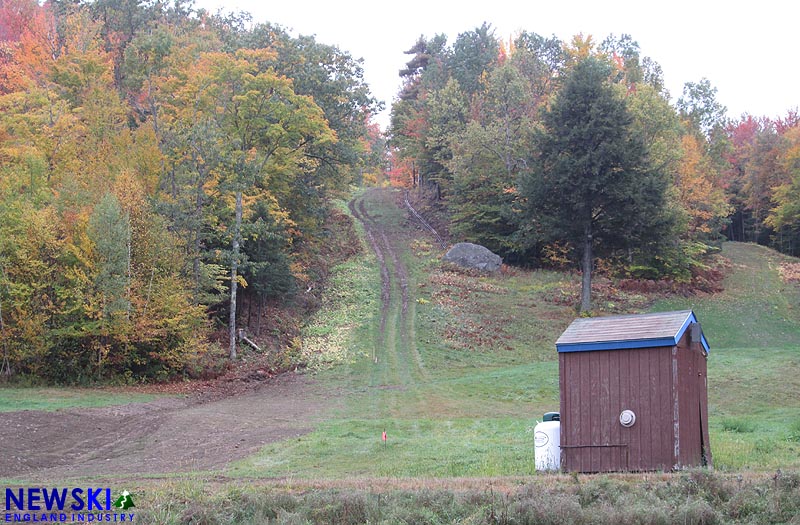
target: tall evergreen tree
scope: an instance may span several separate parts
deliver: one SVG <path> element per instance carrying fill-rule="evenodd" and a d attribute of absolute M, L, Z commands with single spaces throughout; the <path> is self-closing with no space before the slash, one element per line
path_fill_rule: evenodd
<path fill-rule="evenodd" d="M 104 318 L 129 309 L 130 305 L 126 296 L 130 280 L 130 251 L 131 235 L 130 218 L 121 208 L 117 199 L 112 193 L 106 193 L 99 202 L 89 220 L 88 234 L 94 242 L 98 260 L 95 285 L 101 298 Z"/>
<path fill-rule="evenodd" d="M 581 310 L 587 313 L 591 308 L 591 276 L 595 253 L 635 247 L 648 242 L 658 231 L 651 230 L 666 217 L 663 213 L 667 178 L 650 166 L 645 145 L 632 130 L 633 120 L 624 101 L 608 80 L 612 70 L 608 64 L 594 57 L 588 57 L 577 64 L 549 110 L 542 115 L 543 131 L 538 138 L 539 156 L 533 175 L 522 181 L 521 190 L 529 212 L 544 240 L 558 240 L 570 242 L 580 255 L 582 277 Z"/>

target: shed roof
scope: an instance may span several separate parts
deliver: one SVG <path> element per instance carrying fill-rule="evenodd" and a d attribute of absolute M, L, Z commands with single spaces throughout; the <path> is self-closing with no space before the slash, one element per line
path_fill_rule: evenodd
<path fill-rule="evenodd" d="M 575 319 L 556 342 L 557 352 L 571 352 L 671 346 L 675 346 L 692 323 L 698 322 L 694 313 L 690 310 L 658 313 Z M 709 345 L 701 330 L 701 343 L 708 353 Z"/>

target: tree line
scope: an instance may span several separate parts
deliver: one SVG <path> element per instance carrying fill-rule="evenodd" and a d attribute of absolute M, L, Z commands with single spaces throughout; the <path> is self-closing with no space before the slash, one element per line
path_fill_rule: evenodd
<path fill-rule="evenodd" d="M 265 300 L 292 296 L 300 283 L 313 282 L 315 269 L 308 261 L 326 240 L 330 199 L 363 179 L 375 179 L 382 168 L 383 142 L 370 117 L 381 108 L 364 81 L 362 65 L 347 52 L 268 23 L 253 23 L 247 14 L 211 14 L 184 2 L 143 2 L 139 0 L 50 0 L 41 5 L 34 0 L 0 0 L 0 313 L 2 373 L 33 376 L 59 382 L 77 382 L 111 377 L 160 378 L 185 373 L 209 348 L 209 334 L 225 328 L 230 334 L 230 354 L 236 355 L 235 330 L 242 296 L 260 313 Z"/>
<path fill-rule="evenodd" d="M 704 264 L 703 258 L 724 239 L 758 242 L 793 255 L 800 253 L 800 120 L 796 108 L 777 120 L 746 115 L 731 121 L 707 78 L 687 84 L 673 105 L 659 63 L 641 54 L 638 43 L 628 35 L 610 36 L 598 44 L 591 36 L 577 35 L 569 43 L 524 31 L 508 41 L 499 39 L 490 25 L 484 24 L 448 43 L 446 36 L 421 37 L 406 53 L 411 57 L 400 74 L 404 82 L 392 109 L 389 139 L 392 182 L 422 190 L 442 209 L 454 237 L 483 244 L 516 264 L 562 266 L 580 265 L 586 278 L 599 256 L 610 271 L 635 277 L 687 280 Z M 591 306 L 584 292 L 583 309 Z"/>

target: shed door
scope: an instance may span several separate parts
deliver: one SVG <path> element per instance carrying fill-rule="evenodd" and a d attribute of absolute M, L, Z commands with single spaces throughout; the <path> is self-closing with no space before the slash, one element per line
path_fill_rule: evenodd
<path fill-rule="evenodd" d="M 560 362 L 562 429 L 562 453 L 565 469 L 569 471 L 588 472 L 655 470 L 669 469 L 672 465 L 671 414 L 671 349 L 651 348 L 585 352 L 560 353 Z M 636 414 L 636 423 L 630 428 L 623 427 L 619 420 L 620 413 L 627 408 Z"/>

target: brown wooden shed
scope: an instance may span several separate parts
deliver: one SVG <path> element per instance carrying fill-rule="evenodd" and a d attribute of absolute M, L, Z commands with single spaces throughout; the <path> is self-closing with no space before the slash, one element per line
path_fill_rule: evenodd
<path fill-rule="evenodd" d="M 576 319 L 556 342 L 559 357 L 562 467 L 567 471 L 584 472 L 667 470 L 711 464 L 707 416 L 707 359 L 709 346 L 692 310 L 660 313 Z"/>

